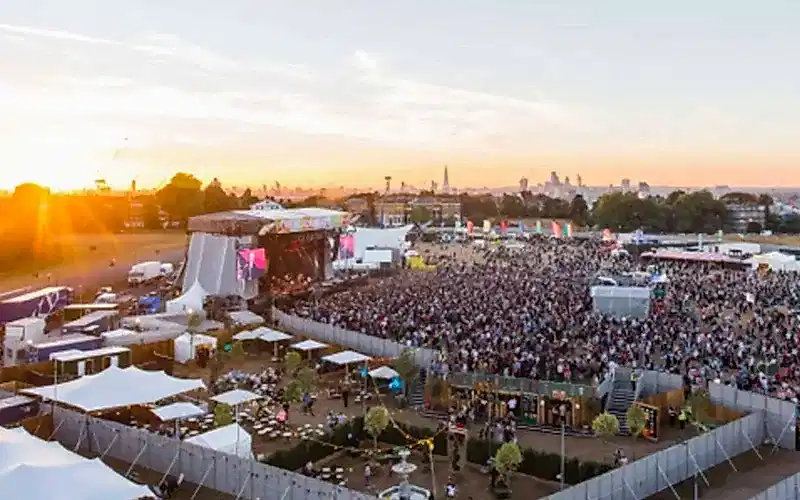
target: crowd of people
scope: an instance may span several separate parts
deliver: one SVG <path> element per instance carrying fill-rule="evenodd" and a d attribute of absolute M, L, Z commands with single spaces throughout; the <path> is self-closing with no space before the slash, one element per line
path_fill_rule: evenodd
<path fill-rule="evenodd" d="M 521 248 L 490 247 L 479 250 L 457 243 L 437 247 L 437 270 L 430 272 L 405 270 L 396 275 L 311 302 L 295 303 L 294 314 L 371 335 L 396 340 L 410 346 L 427 346 L 443 351 L 446 370 L 492 373 L 545 380 L 598 382 L 612 365 L 669 371 L 684 376 L 688 383 L 717 379 L 744 389 L 766 392 L 795 401 L 800 393 L 800 318 L 800 288 L 795 274 L 726 269 L 698 263 L 659 263 L 659 270 L 666 278 L 666 296 L 657 299 L 646 318 L 615 318 L 596 312 L 588 289 L 599 274 L 614 275 L 646 270 L 649 263 L 614 253 L 606 243 L 590 241 L 531 240 Z"/>

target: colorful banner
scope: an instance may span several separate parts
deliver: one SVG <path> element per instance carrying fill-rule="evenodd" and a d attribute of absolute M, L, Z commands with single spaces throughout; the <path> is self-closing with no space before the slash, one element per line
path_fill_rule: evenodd
<path fill-rule="evenodd" d="M 500 225 L 500 229 L 501 233 L 506 233 L 508 228 L 505 220 L 501 220 Z"/>
<path fill-rule="evenodd" d="M 563 228 L 563 233 L 565 238 L 572 238 L 573 236 L 573 227 L 572 223 L 567 223 Z"/>
<path fill-rule="evenodd" d="M 542 223 L 541 220 L 537 220 L 536 223 L 536 234 L 541 235 L 543 231 Z"/>
<path fill-rule="evenodd" d="M 491 230 L 491 222 L 488 220 L 484 220 L 483 223 L 483 232 L 485 233 L 489 233 Z"/>
<path fill-rule="evenodd" d="M 560 224 L 556 221 L 552 221 L 551 224 L 551 232 L 553 237 L 557 238 L 561 238 L 562 236 L 562 229 Z"/>
<path fill-rule="evenodd" d="M 467 233 L 472 234 L 474 231 L 474 223 L 470 220 L 468 220 L 467 223 Z"/>
<path fill-rule="evenodd" d="M 603 230 L 602 236 L 602 240 L 605 242 L 611 242 L 613 241 L 613 237 L 611 231 L 607 228 Z"/>

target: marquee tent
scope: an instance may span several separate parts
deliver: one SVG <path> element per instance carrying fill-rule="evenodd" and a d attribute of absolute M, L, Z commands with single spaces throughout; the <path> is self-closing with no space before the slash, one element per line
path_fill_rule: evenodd
<path fill-rule="evenodd" d="M 163 422 L 188 418 L 197 417 L 207 414 L 206 410 L 191 403 L 185 402 L 177 402 L 175 403 L 160 407 L 151 410 L 153 414 Z"/>
<path fill-rule="evenodd" d="M 312 340 L 306 340 L 292 345 L 289 347 L 296 350 L 305 351 L 310 351 L 319 349 L 323 349 L 330 346 L 326 344 Z"/>
<path fill-rule="evenodd" d="M 211 351 L 217 348 L 217 338 L 202 334 L 195 334 L 185 333 L 174 340 L 174 360 L 180 363 L 187 363 L 196 358 L 197 348 L 204 347 Z"/>
<path fill-rule="evenodd" d="M 392 379 L 399 376 L 398 372 L 390 367 L 386 366 L 383 366 L 370 371 L 369 372 L 369 376 L 374 379 Z"/>
<path fill-rule="evenodd" d="M 203 310 L 203 305 L 205 298 L 208 294 L 199 282 L 194 282 L 183 295 L 175 299 L 168 301 L 166 305 L 166 309 L 167 313 L 175 313 L 195 311 L 199 311 Z"/>
<path fill-rule="evenodd" d="M 234 324 L 244 326 L 250 326 L 259 325 L 264 323 L 264 319 L 260 316 L 248 310 L 242 311 L 234 311 L 229 313 L 229 315 Z"/>
<path fill-rule="evenodd" d="M 88 459 L 68 450 L 56 442 L 47 442 L 31 435 L 21 428 L 11 430 L 0 428 L 0 490 L 4 497 L 34 500 L 71 500 L 77 498 L 89 500 L 129 500 L 155 497 L 149 488 L 143 485 L 137 485 L 118 474 L 99 459 Z"/>
<path fill-rule="evenodd" d="M 239 389 L 234 389 L 212 397 L 211 400 L 213 401 L 231 406 L 235 406 L 263 398 L 259 395 L 250 391 Z"/>
<path fill-rule="evenodd" d="M 266 327 L 260 327 L 253 330 L 240 332 L 232 337 L 236 340 L 261 340 L 267 342 L 275 342 L 287 340 L 292 338 L 292 336 Z"/>
<path fill-rule="evenodd" d="M 370 357 L 357 352 L 348 350 L 322 357 L 321 359 L 328 362 L 339 365 L 346 365 L 364 362 L 370 360 Z"/>
<path fill-rule="evenodd" d="M 200 379 L 183 379 L 170 376 L 164 372 L 146 371 L 134 366 L 123 368 L 112 366 L 99 373 L 85 376 L 65 383 L 23 390 L 22 392 L 63 403 L 89 412 L 150 403 L 197 389 L 205 389 L 205 384 Z"/>
<path fill-rule="evenodd" d="M 234 423 L 187 439 L 185 441 L 196 445 L 248 459 L 253 459 L 252 444 L 252 438 L 243 427 Z"/>
<path fill-rule="evenodd" d="M 755 269 L 763 265 L 768 266 L 770 270 L 777 271 L 800 271 L 800 262 L 797 261 L 794 256 L 777 252 L 770 252 L 768 253 L 754 256 L 746 261 L 744 261 Z"/>

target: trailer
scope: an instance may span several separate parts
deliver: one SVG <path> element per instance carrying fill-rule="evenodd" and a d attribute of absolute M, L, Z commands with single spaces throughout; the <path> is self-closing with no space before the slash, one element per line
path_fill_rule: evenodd
<path fill-rule="evenodd" d="M 72 304 L 68 305 L 63 308 L 63 320 L 65 324 L 76 320 L 88 314 L 98 311 L 119 311 L 119 304 L 115 303 L 91 303 L 89 304 Z"/>
<path fill-rule="evenodd" d="M 59 311 L 71 302 L 73 294 L 73 290 L 67 286 L 46 287 L 45 288 L 6 299 L 0 302 L 0 324 L 3 324 L 27 317 L 40 317 L 48 316 Z"/>
<path fill-rule="evenodd" d="M 158 261 L 148 261 L 134 264 L 131 268 L 128 274 L 128 282 L 130 286 L 136 286 L 152 282 L 162 277 L 162 263 Z"/>
<path fill-rule="evenodd" d="M 45 361 L 49 361 L 54 354 L 68 350 L 79 351 L 89 351 L 98 349 L 102 346 L 103 340 L 101 337 L 82 334 L 75 334 L 73 335 L 66 335 L 56 339 L 34 344 L 29 347 L 28 358 L 28 362 L 35 363 Z"/>
<path fill-rule="evenodd" d="M 63 334 L 82 333 L 88 333 L 92 332 L 98 335 L 103 332 L 116 329 L 119 325 L 119 312 L 115 310 L 100 310 L 86 314 L 80 318 L 63 325 L 62 330 Z"/>

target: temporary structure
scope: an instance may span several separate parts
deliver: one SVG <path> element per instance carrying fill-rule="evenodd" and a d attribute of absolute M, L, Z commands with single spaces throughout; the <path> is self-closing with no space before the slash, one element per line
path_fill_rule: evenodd
<path fill-rule="evenodd" d="M 217 347 L 217 338 L 202 334 L 195 334 L 185 333 L 174 340 L 174 358 L 176 362 L 183 363 L 187 363 L 196 358 L 197 348 L 203 347 L 207 349 L 211 352 Z"/>
<path fill-rule="evenodd" d="M 755 269 L 759 268 L 761 266 L 767 266 L 770 270 L 777 271 L 800 271 L 800 262 L 797 261 L 794 256 L 777 252 L 770 252 L 768 253 L 754 256 L 745 262 L 749 264 Z"/>
<path fill-rule="evenodd" d="M 169 313 L 174 313 L 194 311 L 200 311 L 203 309 L 203 305 L 205 298 L 208 294 L 199 282 L 195 282 L 184 294 L 177 298 L 167 302 L 166 307 L 166 311 Z"/>
<path fill-rule="evenodd" d="M 207 448 L 249 459 L 253 459 L 252 444 L 252 438 L 248 432 L 238 424 L 235 423 L 186 439 L 185 442 L 192 443 Z"/>
<path fill-rule="evenodd" d="M 312 340 L 306 340 L 292 345 L 289 347 L 296 350 L 305 351 L 309 351 L 321 349 L 328 347 L 328 345 L 323 343 Z"/>
<path fill-rule="evenodd" d="M 370 360 L 370 357 L 354 351 L 343 351 L 335 354 L 322 357 L 322 360 L 338 365 L 346 365 L 360 363 Z"/>
<path fill-rule="evenodd" d="M 99 373 L 89 375 L 61 384 L 26 389 L 22 392 L 76 407 L 88 412 L 156 402 L 156 401 L 194 390 L 205 388 L 205 384 L 200 379 L 183 379 L 170 376 L 162 371 L 146 371 L 134 366 L 123 368 L 112 366 Z"/>
<path fill-rule="evenodd" d="M 260 316 L 250 311 L 247 310 L 243 311 L 234 311 L 229 313 L 229 315 L 234 324 L 238 325 L 247 326 L 259 325 L 264 323 L 264 319 Z"/>
<path fill-rule="evenodd" d="M 154 415 L 164 422 L 188 418 L 197 417 L 207 414 L 206 410 L 189 402 L 178 402 L 160 407 L 151 410 Z"/>
<path fill-rule="evenodd" d="M 148 487 L 136 484 L 126 479 L 107 466 L 99 459 L 88 459 L 66 449 L 58 443 L 44 441 L 27 433 L 22 427 L 11 430 L 0 428 L 0 490 L 6 498 L 23 498 L 33 500 L 70 500 L 76 498 L 91 500 L 127 500 L 155 497 Z"/>
<path fill-rule="evenodd" d="M 260 327 L 253 330 L 238 332 L 233 338 L 236 340 L 253 340 L 258 339 L 267 342 L 275 342 L 287 340 L 292 338 L 292 336 L 266 327 Z"/>
<path fill-rule="evenodd" d="M 380 367 L 369 371 L 369 376 L 374 379 L 392 379 L 396 377 L 399 377 L 399 373 L 390 367 L 386 366 L 382 366 Z"/>
<path fill-rule="evenodd" d="M 231 406 L 235 406 L 263 398 L 259 395 L 250 391 L 239 389 L 235 389 L 212 397 L 211 400 L 213 401 Z"/>

